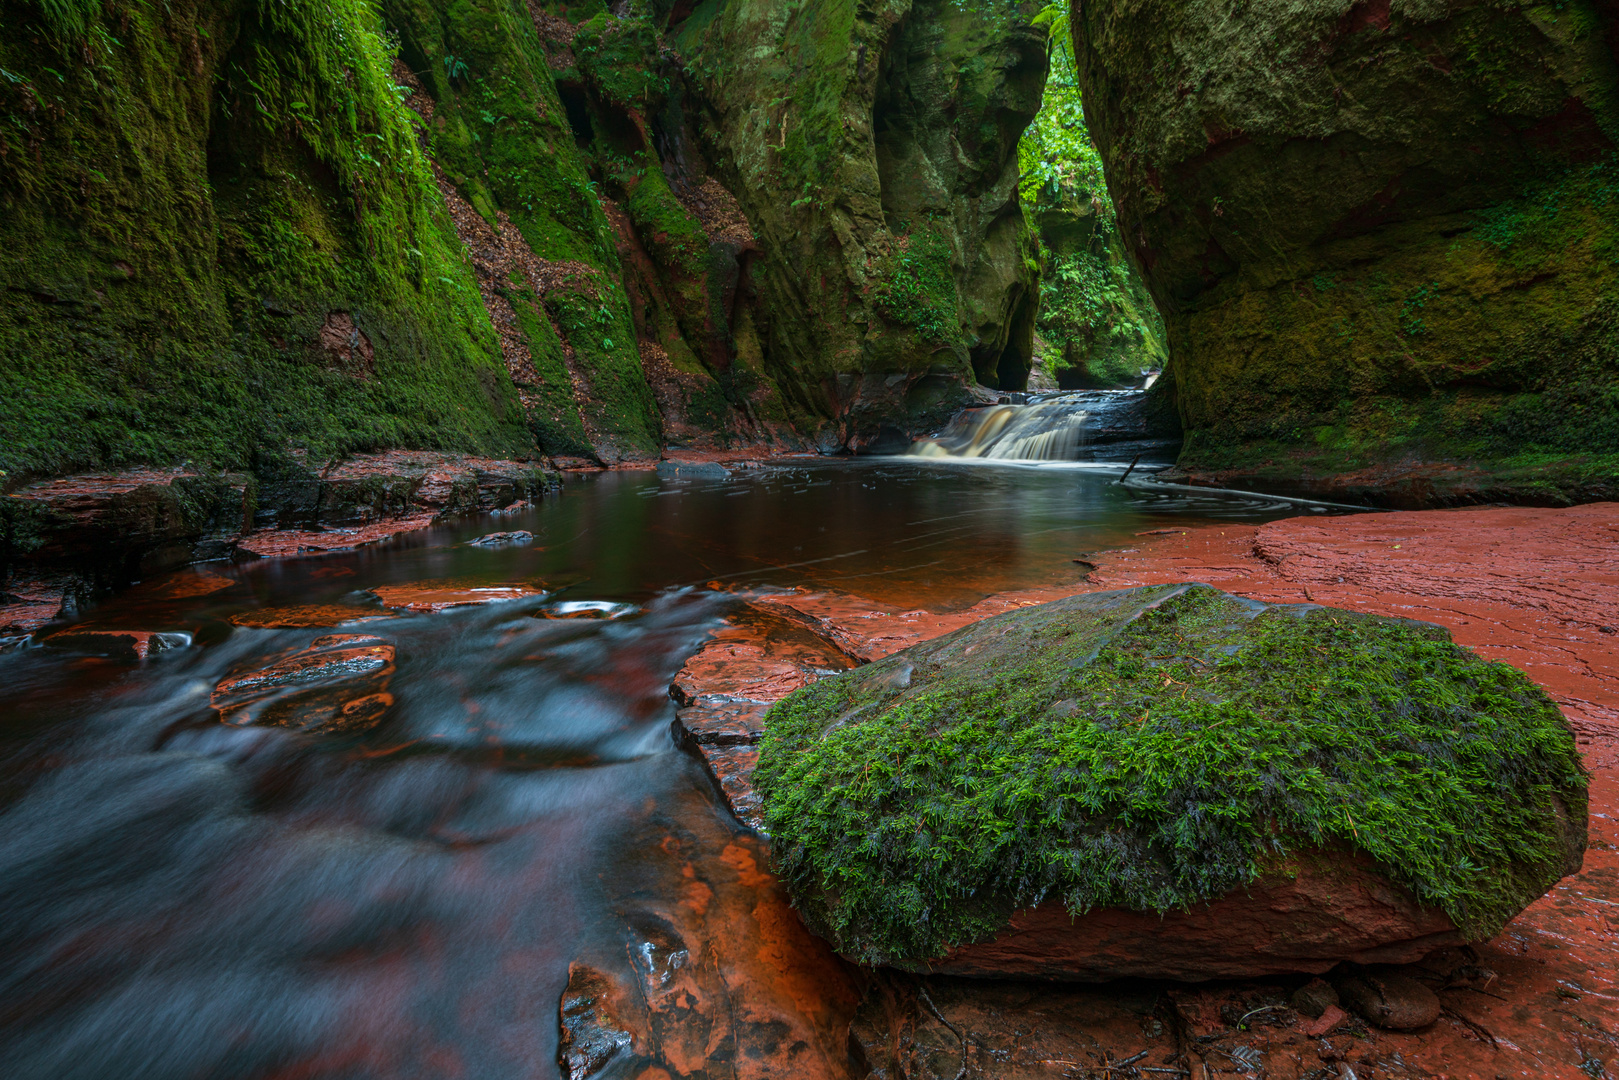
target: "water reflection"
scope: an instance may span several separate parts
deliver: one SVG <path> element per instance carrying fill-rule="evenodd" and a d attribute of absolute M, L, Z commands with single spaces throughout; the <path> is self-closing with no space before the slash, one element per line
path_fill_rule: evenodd
<path fill-rule="evenodd" d="M 615 957 L 632 975 L 646 925 L 683 939 L 701 970 L 724 974 L 729 1024 L 753 1023 L 782 1045 L 838 1055 L 829 992 L 746 980 L 784 920 L 742 832 L 717 805 L 699 766 L 670 747 L 668 682 L 734 600 L 704 584 L 836 587 L 905 606 L 959 607 L 1000 589 L 1073 580 L 1072 558 L 1165 523 L 1282 516 L 1287 506 L 1132 492 L 1085 471 L 931 468 L 910 461 L 765 468 L 693 481 L 622 472 L 589 479 L 525 515 L 448 524 L 392 545 L 310 559 L 210 567 L 109 601 L 53 646 L 0 655 L 5 810 L 0 833 L 0 1075 L 19 1078 L 172 1077 L 556 1076 L 557 999 L 575 956 Z M 509 586 L 505 602 L 404 615 L 383 609 L 388 587 L 421 589 L 440 595 Z M 99 631 L 188 634 L 192 644 L 133 658 L 98 654 Z M 838 970 L 812 943 L 798 942 L 794 971 Z M 525 545 L 480 547 L 467 542 L 494 530 L 532 532 Z"/>

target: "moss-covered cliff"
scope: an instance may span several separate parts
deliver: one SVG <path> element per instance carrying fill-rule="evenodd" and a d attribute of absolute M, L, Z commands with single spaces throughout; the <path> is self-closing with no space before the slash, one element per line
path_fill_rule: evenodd
<path fill-rule="evenodd" d="M 1016 143 L 1038 107 L 1046 68 L 1044 30 L 1031 25 L 1038 5 L 1017 0 L 971 5 L 938 0 L 725 3 L 707 0 L 671 30 L 696 104 L 698 143 L 753 222 L 762 249 L 754 274 L 766 326 L 765 363 L 796 414 L 818 424 L 816 443 L 825 449 L 887 447 L 901 442 L 907 428 L 935 423 L 960 403 L 971 380 L 1020 389 L 1030 366 L 1037 269 L 1034 246 L 1018 203 Z"/>
<path fill-rule="evenodd" d="M 139 463 L 270 468 L 290 454 L 324 460 L 358 450 L 419 445 L 517 457 L 540 453 L 615 461 L 653 456 L 662 444 L 787 443 L 817 432 L 822 449 L 864 448 L 947 414 L 971 377 L 1020 386 L 1029 364 L 1035 266 L 1031 238 L 1017 211 L 1015 142 L 1037 107 L 1044 59 L 1025 4 L 1009 1 L 978 11 L 940 0 L 882 6 L 707 3 L 380 0 L 0 0 L 0 284 L 9 300 L 0 316 L 0 467 L 12 477 Z"/>
<path fill-rule="evenodd" d="M 39 5 L 5 0 L 0 10 L 0 292 L 0 467 L 12 476 L 135 462 L 173 465 L 187 459 L 235 469 L 300 448 L 324 455 L 382 446 L 442 446 L 505 456 L 524 456 L 533 445 L 467 265 L 387 72 L 391 52 L 373 8 L 360 1 L 250 3 L 239 0 L 116 0 Z"/>
<path fill-rule="evenodd" d="M 1236 7 L 1218 0 L 1091 1 L 1072 8 L 1088 125 L 1102 150 L 1120 225 L 1166 320 L 1186 437 L 1185 470 L 1411 501 L 1500 497 L 1553 501 L 1619 493 L 1619 131 L 1619 7 L 1608 0 L 1535 3 L 1451 0 L 1265 0 Z"/>

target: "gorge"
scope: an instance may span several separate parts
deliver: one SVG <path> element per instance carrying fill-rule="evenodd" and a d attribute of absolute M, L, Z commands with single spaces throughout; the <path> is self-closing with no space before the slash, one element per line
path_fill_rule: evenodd
<path fill-rule="evenodd" d="M 1619 758 L 1619 3 L 1602 0 L 399 0 L 0 0 L 0 1073 L 21 1077 L 1083 1078 L 1605 1076 L 1619 1070 L 1614 772 Z"/>

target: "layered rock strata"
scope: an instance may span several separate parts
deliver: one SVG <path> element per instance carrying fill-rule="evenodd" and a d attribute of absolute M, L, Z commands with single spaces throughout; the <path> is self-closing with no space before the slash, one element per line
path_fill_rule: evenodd
<path fill-rule="evenodd" d="M 428 525 L 442 516 L 501 509 L 555 491 L 561 477 L 531 464 L 440 453 L 399 451 L 357 457 L 319 469 L 300 463 L 266 479 L 249 473 L 208 474 L 190 471 L 131 470 L 104 474 L 81 474 L 28 485 L 0 500 L 0 638 L 24 635 L 103 592 L 192 562 L 231 557 L 270 557 L 353 548 Z"/>

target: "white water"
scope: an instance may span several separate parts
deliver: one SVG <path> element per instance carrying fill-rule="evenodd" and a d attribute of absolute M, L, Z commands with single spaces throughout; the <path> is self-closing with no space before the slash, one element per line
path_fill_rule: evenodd
<path fill-rule="evenodd" d="M 937 437 L 917 441 L 908 450 L 909 455 L 933 458 L 975 459 L 1013 461 L 1081 461 L 1112 456 L 1102 450 L 1102 443 L 1114 446 L 1125 440 L 1134 442 L 1146 435 L 1145 430 L 1135 431 L 1126 416 L 1142 399 L 1141 391 L 1078 391 L 1041 396 L 1027 404 L 1007 404 L 967 409 L 955 416 Z"/>
<path fill-rule="evenodd" d="M 916 442 L 909 451 L 912 455 L 937 457 L 985 458 L 1007 460 L 1077 460 L 1087 410 L 1068 400 L 1030 405 L 999 405 L 965 411 L 957 415 L 938 438 Z"/>

